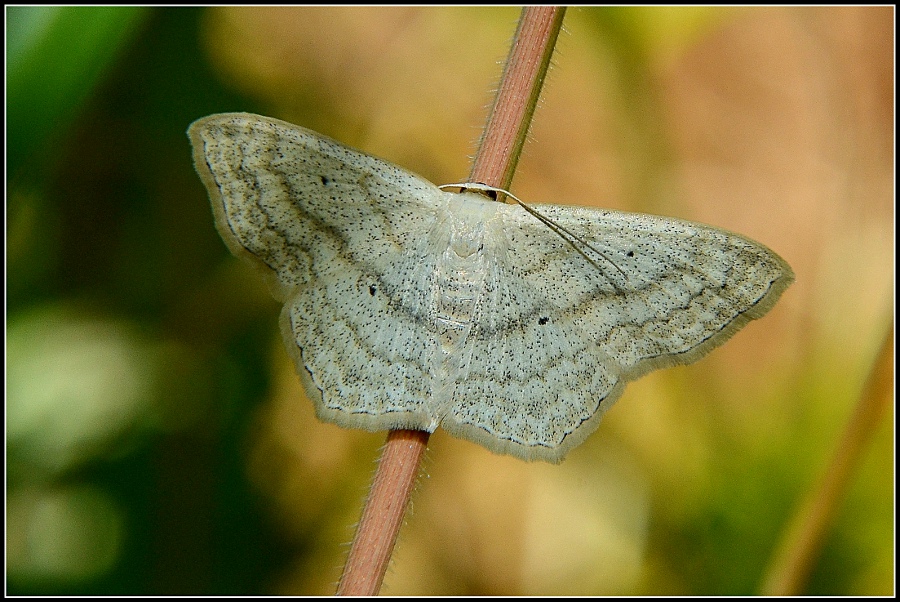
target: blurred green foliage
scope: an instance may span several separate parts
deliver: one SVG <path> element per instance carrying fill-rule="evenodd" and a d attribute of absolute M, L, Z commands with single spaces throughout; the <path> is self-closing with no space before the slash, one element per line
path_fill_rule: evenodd
<path fill-rule="evenodd" d="M 8 169 L 15 173 L 29 154 L 46 145 L 51 134 L 62 136 L 78 110 L 95 88 L 124 43 L 132 38 L 136 28 L 146 13 L 146 9 L 130 7 L 111 7 L 103 9 L 72 7 L 23 6 L 7 8 L 7 121 Z"/>
<path fill-rule="evenodd" d="M 273 531 L 246 480 L 241 449 L 251 405 L 266 391 L 266 360 L 252 351 L 266 345 L 270 329 L 243 326 L 238 337 L 197 323 L 198 286 L 224 255 L 192 167 L 185 131 L 191 120 L 224 105 L 248 106 L 216 83 L 197 44 L 200 10 L 11 8 L 8 98 L 8 347 L 34 351 L 11 356 L 8 410 L 9 593 L 78 595 L 256 593 L 268 574 L 283 561 L 283 543 Z M 55 538 L 72 543 L 51 551 L 43 559 L 15 519 L 46 498 L 68 501 L 72 492 L 98 521 L 122 532 L 104 544 L 97 528 L 79 529 L 80 514 L 56 524 Z M 13 372 L 30 359 L 52 370 L 43 377 Z M 77 559 L 99 554 L 105 545 L 110 559 L 77 569 Z M 132 354 L 128 372 L 106 362 Z M 144 382 L 139 399 L 122 394 L 136 381 Z M 112 413 L 126 404 L 133 406 L 127 415 L 115 421 Z M 106 369 L 112 372 L 83 383 L 84 377 Z M 63 459 L 49 464 L 51 448 Z M 61 361 L 72 364 L 71 371 L 60 373 Z M 38 397 L 51 399 L 38 411 Z M 59 440 L 76 428 L 79 436 Z M 232 351 L 213 349 L 219 341 Z M 60 339 L 61 327 L 74 334 Z M 108 403 L 108 410 L 89 408 Z"/>
<path fill-rule="evenodd" d="M 7 593 L 22 595 L 235 595 L 330 592 L 382 436 L 349 433 L 315 423 L 279 344 L 276 306 L 260 281 L 233 260 L 216 233 L 203 188 L 193 170 L 185 129 L 194 119 L 217 111 L 251 111 L 296 120 L 353 144 L 362 141 L 397 160 L 414 158 L 421 172 L 460 174 L 467 135 L 473 133 L 517 12 L 505 9 L 410 9 L 401 20 L 381 19 L 405 8 L 268 13 L 247 9 L 229 17 L 208 9 L 67 8 L 7 8 Z M 772 388 L 750 395 L 751 403 L 671 405 L 694 388 L 713 399 L 729 382 L 695 383 L 689 373 L 675 371 L 639 388 L 633 425 L 619 414 L 561 468 L 507 462 L 477 448 L 434 435 L 434 457 L 388 584 L 388 593 L 753 594 L 786 519 L 824 466 L 848 410 L 822 403 L 853 398 L 870 344 L 863 338 L 847 362 L 839 330 L 831 357 L 826 334 L 809 343 L 812 319 L 783 334 L 813 358 L 756 377 Z M 650 195 L 667 181 L 673 153 L 659 82 L 652 79 L 658 61 L 733 18 L 732 12 L 615 10 L 569 14 L 574 30 L 555 62 L 565 72 L 573 37 L 588 37 L 590 52 L 619 79 L 605 100 L 616 119 L 607 132 L 614 148 L 577 153 L 590 158 L 625 150 L 635 186 L 610 183 L 610 189 Z M 812 594 L 890 593 L 893 488 L 892 431 L 886 429 L 876 440 L 877 455 L 864 464 L 808 587 Z M 598 555 L 577 566 L 567 539 L 554 563 L 528 547 L 527 523 L 541 534 L 543 512 L 570 520 L 588 552 L 621 555 L 630 577 L 610 576 L 623 591 L 602 589 Z M 322 34 L 332 56 L 290 29 L 292 19 L 344 30 L 345 38 Z M 564 582 L 535 582 L 522 567 L 575 566 Z M 497 40 L 489 51 L 460 35 L 459 23 L 478 18 L 479 40 Z M 597 73 L 587 70 L 572 84 L 551 72 L 550 92 L 585 85 Z M 808 283 L 818 257 L 788 257 Z M 486 69 L 485 81 L 459 80 L 458 68 Z M 484 535 L 505 521 L 522 530 L 501 538 Z M 611 537 L 601 507 L 625 517 Z M 476 482 L 470 504 L 457 504 L 467 477 Z M 234 22 L 266 32 L 249 42 Z M 580 116 L 560 126 L 586 130 L 591 119 Z M 407 61 L 383 66 L 408 42 Z M 456 105 L 474 88 L 474 111 Z M 519 577 L 498 578 L 507 561 Z M 592 181 L 595 172 L 578 166 L 577 176 Z M 521 170 L 542 155 L 536 145 Z"/>

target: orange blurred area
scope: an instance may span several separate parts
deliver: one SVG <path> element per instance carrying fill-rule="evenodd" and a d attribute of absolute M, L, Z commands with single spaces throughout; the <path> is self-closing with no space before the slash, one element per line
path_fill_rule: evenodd
<path fill-rule="evenodd" d="M 31 118 L 50 133 L 28 145 L 9 134 L 10 153 L 23 149 L 7 180 L 7 593 L 28 595 L 330 595 L 334 590 L 384 436 L 318 423 L 280 340 L 277 305 L 254 273 L 230 255 L 215 231 L 205 191 L 193 170 L 185 130 L 192 120 L 211 113 L 248 110 L 296 123 L 412 170 L 439 184 L 465 179 L 519 15 L 514 8 L 232 8 L 151 10 L 126 36 L 81 106 L 46 114 L 13 103 L 20 92 L 10 84 L 8 108 L 26 139 Z M 393 595 L 744 595 L 756 593 L 792 512 L 825 472 L 890 324 L 894 300 L 894 12 L 890 7 L 570 9 L 511 192 L 527 202 L 577 204 L 659 214 L 712 224 L 756 239 L 786 258 L 797 278 L 773 310 L 697 364 L 652 373 L 630 386 L 595 434 L 558 466 L 521 462 L 436 432 L 382 593 Z M 803 595 L 890 595 L 894 593 L 894 413 L 888 412 L 862 454 Z M 26 44 L 34 14 L 7 12 L 18 61 L 65 51 Z"/>

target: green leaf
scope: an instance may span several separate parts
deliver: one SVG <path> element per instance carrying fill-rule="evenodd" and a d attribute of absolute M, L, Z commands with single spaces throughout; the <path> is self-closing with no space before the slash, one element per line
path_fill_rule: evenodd
<path fill-rule="evenodd" d="M 70 123 L 127 40 L 138 30 L 136 26 L 148 11 L 144 8 L 128 7 L 8 7 L 7 12 L 7 125 L 8 174 L 14 175 L 21 163 L 64 130 Z"/>

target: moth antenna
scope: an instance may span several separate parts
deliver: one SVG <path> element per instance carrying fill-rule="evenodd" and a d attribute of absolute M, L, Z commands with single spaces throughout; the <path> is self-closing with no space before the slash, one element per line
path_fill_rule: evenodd
<path fill-rule="evenodd" d="M 603 271 L 594 260 L 587 256 L 583 249 L 578 247 L 572 239 L 587 248 L 593 251 L 610 263 L 628 282 L 628 274 L 617 265 L 611 258 L 577 235 L 534 209 L 510 192 L 504 189 L 476 182 L 439 185 L 439 189 L 443 190 L 447 188 L 458 188 L 462 190 L 472 190 L 485 193 L 502 194 L 512 199 L 526 211 L 547 226 L 570 245 L 592 265 L 600 271 Z"/>

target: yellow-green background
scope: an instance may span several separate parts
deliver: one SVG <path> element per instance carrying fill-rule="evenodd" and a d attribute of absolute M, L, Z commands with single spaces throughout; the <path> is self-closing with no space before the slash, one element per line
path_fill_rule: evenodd
<path fill-rule="evenodd" d="M 7 591 L 22 594 L 332 594 L 383 437 L 317 423 L 279 340 L 276 305 L 256 275 L 230 255 L 216 233 L 205 192 L 193 169 L 185 129 L 197 117 L 224 111 L 252 111 L 299 123 L 443 183 L 464 180 L 518 15 L 513 8 L 275 8 L 269 9 L 7 8 Z M 698 364 L 656 373 L 632 384 L 595 434 L 560 466 L 522 463 L 436 432 L 383 592 L 395 594 L 754 594 L 792 510 L 823 473 L 863 384 L 893 309 L 893 8 L 886 8 L 570 9 L 512 191 L 528 202 L 572 203 L 671 215 L 739 231 L 775 249 L 794 267 L 798 279 L 771 313 Z M 892 594 L 894 570 L 893 411 L 885 417 L 855 472 L 804 593 L 841 595 Z"/>

